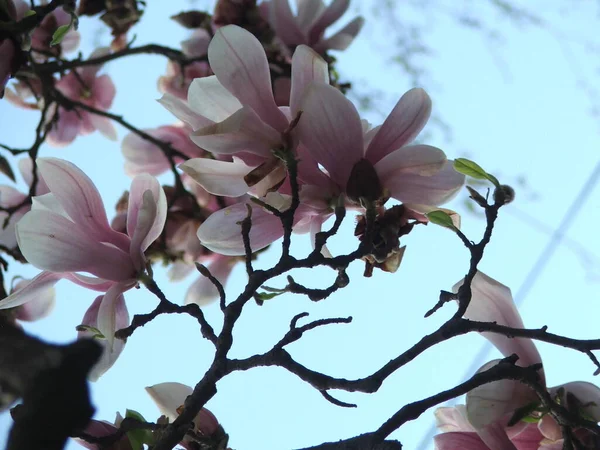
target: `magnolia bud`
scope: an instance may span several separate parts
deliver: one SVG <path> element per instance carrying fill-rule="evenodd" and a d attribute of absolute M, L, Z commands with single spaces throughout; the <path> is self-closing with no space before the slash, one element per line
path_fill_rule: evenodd
<path fill-rule="evenodd" d="M 503 205 L 510 203 L 514 200 L 515 196 L 515 192 L 513 188 L 508 185 L 500 185 L 495 189 L 494 194 L 494 199 L 495 203 Z"/>

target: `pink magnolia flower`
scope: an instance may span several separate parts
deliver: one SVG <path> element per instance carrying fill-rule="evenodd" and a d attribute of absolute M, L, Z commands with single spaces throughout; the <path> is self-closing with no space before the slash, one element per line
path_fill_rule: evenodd
<path fill-rule="evenodd" d="M 26 286 L 0 302 L 0 309 L 16 307 L 36 299 L 39 294 L 62 278 L 66 278 L 84 287 L 106 293 L 98 299 L 98 311 L 92 306 L 84 318 L 85 323 L 96 323 L 102 337 L 106 339 L 105 346 L 108 353 L 119 354 L 119 344 L 115 343 L 114 332 L 128 321 L 121 294 L 138 284 L 138 278 L 146 272 L 146 259 L 144 253 L 151 243 L 160 236 L 165 222 L 167 208 L 166 197 L 157 180 L 146 174 L 135 177 L 131 185 L 127 218 L 127 234 L 116 231 L 109 225 L 100 194 L 89 177 L 73 164 L 56 158 L 39 158 L 37 162 L 40 173 L 51 193 L 34 198 L 32 210 L 25 214 L 16 227 L 17 240 L 21 251 L 28 262 L 43 270 Z M 95 369 L 96 375 L 108 369 L 106 365 Z M 101 361 L 113 363 L 116 356 L 112 359 L 104 356 Z M 91 273 L 95 277 L 79 274 L 81 272 Z"/>
<path fill-rule="evenodd" d="M 75 69 L 76 73 L 72 71 L 63 77 L 56 83 L 56 87 L 65 97 L 88 105 L 99 110 L 106 111 L 111 107 L 116 91 L 115 86 L 107 74 L 97 76 L 101 66 L 95 65 Z M 48 135 L 48 142 L 52 145 L 59 147 L 70 144 L 79 135 L 86 135 L 98 130 L 109 139 L 116 140 L 117 135 L 111 119 L 79 109 L 68 110 L 62 107 L 58 107 L 58 118 Z M 89 58 L 98 57 L 106 53 L 109 49 L 98 49 Z M 53 114 L 48 115 L 52 118 Z"/>
<path fill-rule="evenodd" d="M 123 140 L 121 147 L 123 155 L 125 158 L 125 171 L 128 175 L 133 176 L 142 173 L 148 173 L 156 176 L 170 169 L 170 162 L 161 149 L 149 141 L 144 139 L 135 133 L 129 133 Z M 178 151 L 190 158 L 199 157 L 203 156 L 205 152 L 193 143 L 189 138 L 190 129 L 186 126 L 180 125 L 169 125 L 151 129 L 142 130 L 151 136 L 162 141 L 167 142 Z M 175 156 L 174 159 L 177 163 L 184 162 L 181 157 Z"/>
<path fill-rule="evenodd" d="M 404 94 L 382 125 L 368 130 L 362 130 L 365 124 L 361 120 L 355 107 L 340 91 L 324 83 L 313 83 L 306 89 L 300 108 L 303 112 L 297 127 L 298 137 L 316 163 L 322 165 L 333 182 L 355 202 L 363 198 L 371 202 L 390 196 L 405 203 L 416 205 L 440 205 L 450 200 L 463 185 L 465 177 L 454 170 L 441 149 L 426 145 L 407 145 L 417 136 L 428 120 L 431 110 L 431 100 L 423 89 L 413 89 Z"/>
<path fill-rule="evenodd" d="M 172 422 L 177 419 L 187 397 L 192 394 L 193 389 L 183 384 L 174 382 L 166 382 L 147 387 L 146 390 L 162 414 L 164 415 Z M 221 428 L 217 419 L 208 409 L 202 408 L 196 416 L 194 420 L 194 432 L 203 437 L 211 437 L 218 433 Z M 196 447 L 191 445 L 191 438 L 187 436 L 178 444 L 189 450 Z"/>
<path fill-rule="evenodd" d="M 15 227 L 17 223 L 32 207 L 29 203 L 25 203 L 13 213 L 5 227 L 4 224 L 9 213 L 2 211 L 0 213 L 0 244 L 10 249 L 15 249 L 17 246 Z M 0 206 L 7 208 L 15 207 L 22 204 L 27 199 L 27 195 L 8 185 L 0 185 Z M 26 184 L 31 186 L 33 179 L 33 164 L 31 158 L 24 158 L 18 161 L 18 167 L 22 177 Z M 42 179 L 38 179 L 36 186 L 35 195 L 42 195 L 49 192 L 48 188 Z"/>
<path fill-rule="evenodd" d="M 262 45 L 251 33 L 237 26 L 229 25 L 219 29 L 209 45 L 208 57 L 215 76 L 194 80 L 190 87 L 187 105 L 164 96 L 161 103 L 195 130 L 190 137 L 198 146 L 221 157 L 235 157 L 232 162 L 206 159 L 192 159 L 181 167 L 208 191 L 216 195 L 241 196 L 250 190 L 244 177 L 250 172 L 260 166 L 260 173 L 251 185 L 270 176 L 270 188 L 286 177 L 281 162 L 271 153 L 284 145 L 284 133 L 299 110 L 300 99 L 306 85 L 313 81 L 329 82 L 327 64 L 307 46 L 299 46 L 294 54 L 292 64 L 292 83 L 289 108 L 276 106 L 272 90 L 268 61 Z"/>
<path fill-rule="evenodd" d="M 517 409 L 539 401 L 537 395 L 526 385 L 514 380 L 501 380 L 478 387 L 467 394 L 466 406 L 460 405 L 455 408 L 439 408 L 436 412 L 437 425 L 445 433 L 435 436 L 436 450 L 560 450 L 563 444 L 560 427 L 550 415 L 534 411 L 528 417 L 528 423 L 522 421 L 509 427 L 508 423 Z M 493 322 L 515 328 L 523 328 L 523 323 L 514 303 L 509 288 L 478 271 L 471 284 L 472 298 L 464 317 L 471 320 Z M 582 414 L 596 421 L 600 421 L 600 388 L 588 382 L 573 382 L 548 389 L 551 395 L 560 399 L 560 403 L 575 413 Z M 541 357 L 532 340 L 524 338 L 512 338 L 492 333 L 481 333 L 489 340 L 506 356 L 516 353 L 519 357 L 517 364 L 525 366 L 541 362 Z M 583 441 L 595 439 L 584 430 L 578 430 Z M 498 360 L 487 362 L 480 370 L 485 370 L 496 364 Z M 455 293 L 463 281 L 454 286 Z M 542 383 L 546 379 L 542 370 Z M 573 404 L 573 398 L 578 400 Z"/>
<path fill-rule="evenodd" d="M 328 50 L 345 50 L 359 33 L 364 23 L 364 19 L 360 16 L 354 19 L 340 30 L 328 38 L 324 38 L 325 30 L 340 18 L 348 9 L 351 0 L 333 0 L 327 8 L 322 0 L 297 0 L 297 15 L 293 14 L 288 0 L 269 0 L 260 4 L 262 14 L 274 30 L 277 36 L 287 45 L 293 47 L 304 44 L 310 46 L 317 52 L 322 54 Z"/>

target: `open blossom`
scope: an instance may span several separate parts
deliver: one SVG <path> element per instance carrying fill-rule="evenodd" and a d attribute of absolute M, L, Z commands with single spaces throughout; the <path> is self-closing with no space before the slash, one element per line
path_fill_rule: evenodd
<path fill-rule="evenodd" d="M 324 38 L 325 30 L 339 19 L 347 10 L 350 4 L 350 0 L 334 0 L 327 6 L 320 0 L 297 0 L 297 15 L 293 13 L 288 0 L 269 0 L 261 3 L 260 7 L 264 17 L 274 30 L 277 36 L 287 45 L 293 47 L 304 44 L 309 46 L 321 54 L 328 50 L 345 50 L 351 43 L 360 31 L 364 23 L 364 19 L 360 17 L 355 18 L 340 30 L 328 38 Z"/>
<path fill-rule="evenodd" d="M 435 436 L 436 450 L 561 450 L 563 446 L 561 430 L 553 417 L 540 411 L 533 411 L 527 418 L 527 422 L 521 421 L 511 426 L 507 425 L 516 410 L 539 400 L 535 392 L 525 385 L 515 380 L 501 380 L 480 386 L 467 394 L 466 406 L 461 405 L 455 408 L 441 408 L 436 411 L 437 426 L 445 433 Z M 471 320 L 493 322 L 513 328 L 523 328 L 523 323 L 514 303 L 509 288 L 478 271 L 471 284 L 472 298 L 464 317 Z M 588 382 L 572 382 L 549 389 L 549 393 L 574 414 L 600 421 L 600 388 Z M 483 333 L 505 356 L 516 354 L 520 357 L 516 364 L 526 366 L 541 362 L 541 358 L 532 340 L 524 338 L 510 338 L 499 334 Z M 593 436 L 584 430 L 574 430 L 582 442 L 595 442 Z M 496 364 L 498 360 L 487 362 L 480 370 L 485 370 Z M 463 282 L 454 286 L 455 293 Z M 545 378 L 542 370 L 541 376 L 544 383 Z M 598 448 L 594 445 L 588 448 Z"/>
<path fill-rule="evenodd" d="M 75 69 L 76 73 L 72 71 L 63 76 L 56 84 L 56 89 L 60 91 L 65 97 L 102 111 L 107 111 L 112 104 L 116 91 L 114 84 L 108 75 L 97 75 L 101 68 L 100 64 Z M 105 117 L 85 111 L 81 108 L 69 110 L 59 106 L 58 110 L 59 118 L 52 127 L 48 135 L 48 142 L 52 145 L 59 147 L 70 144 L 79 135 L 87 135 L 96 130 L 100 131 L 103 135 L 112 140 L 117 140 L 116 131 L 111 120 Z M 98 49 L 89 58 L 95 58 L 106 54 L 107 49 Z M 51 119 L 53 114 L 48 115 Z"/>
<path fill-rule="evenodd" d="M 364 199 L 371 202 L 390 196 L 403 202 L 415 205 L 440 205 L 450 200 L 463 185 L 465 177 L 454 170 L 442 150 L 428 145 L 407 145 L 417 136 L 428 120 L 431 109 L 431 100 L 423 89 L 413 89 L 404 94 L 382 125 L 368 130 L 363 130 L 365 124 L 361 120 L 355 107 L 340 91 L 324 83 L 313 83 L 306 90 L 300 108 L 303 114 L 298 124 L 298 137 L 314 160 L 324 167 L 332 181 L 354 201 Z"/>
<path fill-rule="evenodd" d="M 237 26 L 229 25 L 219 29 L 210 43 L 208 51 L 209 61 L 215 76 L 194 80 L 190 87 L 187 105 L 165 96 L 161 103 L 195 130 L 190 137 L 199 146 L 220 157 L 236 157 L 231 161 L 193 159 L 183 164 L 182 169 L 202 185 L 204 189 L 216 195 L 237 196 L 244 195 L 253 186 L 262 180 L 270 187 L 280 182 L 286 176 L 281 163 L 271 152 L 286 145 L 284 133 L 299 110 L 300 99 L 307 84 L 313 81 L 328 82 L 327 64 L 307 46 L 299 46 L 294 54 L 292 62 L 292 83 L 289 108 L 277 106 L 273 96 L 268 61 L 262 45 L 252 34 Z M 250 181 L 247 175 L 256 169 L 256 176 Z M 267 191 L 262 187 L 262 196 Z"/>
<path fill-rule="evenodd" d="M 96 328 L 104 338 L 106 352 L 119 354 L 119 344 L 115 342 L 114 334 L 128 319 L 122 296 L 123 292 L 137 285 L 139 276 L 146 272 L 146 259 L 144 252 L 161 234 L 166 218 L 167 204 L 164 192 L 155 178 L 146 174 L 135 177 L 131 185 L 126 225 L 126 234 L 117 231 L 110 227 L 99 192 L 87 175 L 71 163 L 55 158 L 38 158 L 37 163 L 40 174 L 51 193 L 34 198 L 31 211 L 27 212 L 15 227 L 20 250 L 29 263 L 44 270 L 26 286 L 0 302 L 0 309 L 12 308 L 36 299 L 41 293 L 63 278 L 90 289 L 105 293 L 92 306 L 84 318 L 88 325 Z M 100 364 L 94 369 L 92 377 L 96 377 L 109 368 Z M 114 359 L 102 357 L 101 361 L 113 363 Z M 83 275 L 79 272 L 85 272 L 94 276 Z"/>

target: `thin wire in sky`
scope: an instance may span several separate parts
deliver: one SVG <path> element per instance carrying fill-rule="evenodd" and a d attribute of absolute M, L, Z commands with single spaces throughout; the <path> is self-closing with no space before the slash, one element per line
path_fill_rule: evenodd
<path fill-rule="evenodd" d="M 546 266 L 550 261 L 559 245 L 561 244 L 571 226 L 582 209 L 590 194 L 600 179 L 600 159 L 577 195 L 573 200 L 562 218 L 560 223 L 549 238 L 546 245 L 531 268 L 524 281 L 517 292 L 514 298 L 515 304 L 519 307 L 524 301 Z M 466 379 L 476 372 L 483 364 L 487 359 L 492 348 L 491 343 L 487 342 L 480 348 L 472 363 L 461 379 Z M 431 444 L 433 437 L 436 433 L 436 427 L 433 423 L 424 437 L 421 441 L 417 450 L 425 450 Z"/>

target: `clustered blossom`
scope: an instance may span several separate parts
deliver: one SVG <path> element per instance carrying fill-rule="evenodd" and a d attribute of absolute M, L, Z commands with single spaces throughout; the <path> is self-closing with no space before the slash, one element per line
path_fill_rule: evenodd
<path fill-rule="evenodd" d="M 534 408 L 526 418 L 511 426 L 507 425 L 518 409 L 540 401 L 532 389 L 518 381 L 506 379 L 483 385 L 467 393 L 466 404 L 453 408 L 440 408 L 435 412 L 438 428 L 445 433 L 435 436 L 435 450 L 562 450 L 564 441 L 561 430 L 555 419 L 541 408 Z M 471 284 L 472 297 L 464 317 L 471 320 L 491 322 L 514 328 L 524 328 L 523 323 L 514 303 L 509 288 L 478 271 Z M 588 382 L 572 382 L 548 389 L 551 396 L 577 416 L 590 418 L 595 422 L 600 421 L 600 388 Z M 516 353 L 519 357 L 517 365 L 526 366 L 542 362 L 540 354 L 531 339 L 521 338 L 510 338 L 500 334 L 482 333 L 485 337 L 493 343 L 505 357 Z M 597 448 L 597 438 L 585 430 L 575 430 L 578 437 L 589 448 Z M 479 371 L 487 370 L 500 360 L 494 360 L 485 364 Z M 453 287 L 456 293 L 463 280 Z M 540 374 L 545 384 L 545 377 L 542 369 Z"/>
<path fill-rule="evenodd" d="M 126 234 L 115 230 L 109 224 L 100 194 L 89 177 L 73 164 L 56 158 L 38 158 L 37 163 L 40 174 L 50 193 L 33 198 L 32 209 L 23 216 L 16 226 L 16 236 L 20 249 L 27 261 L 44 271 L 27 285 L 0 302 L 0 309 L 13 308 L 32 301 L 62 278 L 93 290 L 104 292 L 91 306 L 84 316 L 84 330 L 93 330 L 92 335 L 101 334 L 106 348 L 101 362 L 94 368 L 91 378 L 96 379 L 113 364 L 125 343 L 114 338 L 115 330 L 128 325 L 129 321 L 122 294 L 138 284 L 139 277 L 145 275 L 147 262 L 144 253 L 162 232 L 166 218 L 167 207 L 165 194 L 155 178 L 147 174 L 136 176 L 131 185 L 126 223 Z M 81 271 L 94 276 L 81 275 Z"/>

